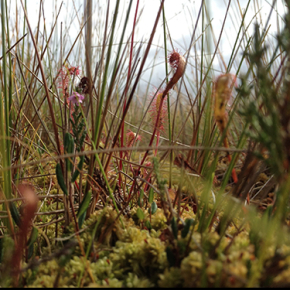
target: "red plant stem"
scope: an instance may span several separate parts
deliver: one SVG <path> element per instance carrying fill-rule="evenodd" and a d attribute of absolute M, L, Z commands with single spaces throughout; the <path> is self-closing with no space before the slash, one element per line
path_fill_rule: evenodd
<path fill-rule="evenodd" d="M 146 192 L 148 190 L 149 186 L 149 184 L 147 184 L 152 182 L 151 181 L 151 176 L 150 175 L 148 176 L 148 172 L 146 172 L 146 176 L 147 178 L 144 179 L 148 182 L 148 183 L 146 183 L 144 188 L 144 192 Z M 151 220 L 150 221 L 151 223 Z"/>
<path fill-rule="evenodd" d="M 126 97 L 128 89 L 129 82 L 131 70 L 132 60 L 133 52 L 134 34 L 137 16 L 138 8 L 139 4 L 139 0 L 138 0 L 136 5 L 136 9 L 134 18 L 132 34 L 130 52 L 129 64 L 128 69 L 127 80 L 125 90 L 125 95 L 123 109 L 123 115 L 125 112 L 127 99 Z M 124 121 L 123 119 L 121 130 L 121 148 L 124 147 Z M 119 171 L 121 171 L 123 167 L 122 162 L 123 155 L 123 151 L 120 151 L 120 160 Z M 119 186 L 121 186 L 121 172 L 119 172 Z"/>
<path fill-rule="evenodd" d="M 163 95 L 160 103 L 158 112 L 154 128 L 149 144 L 149 147 L 152 146 L 152 145 L 155 135 L 159 121 L 160 114 L 162 109 L 164 98 L 165 96 Z M 149 150 L 146 150 L 146 151 L 141 162 L 139 167 L 137 171 L 138 172 L 143 164 L 147 156 L 148 156 Z M 135 183 L 135 178 L 134 180 L 129 194 L 128 199 L 130 199 Z M 156 96 L 157 98 L 157 95 Z"/>
<path fill-rule="evenodd" d="M 75 183 L 75 184 L 78 190 L 79 190 L 79 186 L 76 180 Z"/>

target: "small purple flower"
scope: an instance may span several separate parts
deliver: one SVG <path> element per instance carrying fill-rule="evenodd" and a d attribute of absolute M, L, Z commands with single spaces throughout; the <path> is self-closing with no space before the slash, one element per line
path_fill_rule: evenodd
<path fill-rule="evenodd" d="M 76 104 L 78 107 L 80 102 L 81 103 L 82 103 L 84 99 L 84 96 L 76 92 L 73 92 L 71 96 L 67 99 L 70 101 L 74 104 Z"/>

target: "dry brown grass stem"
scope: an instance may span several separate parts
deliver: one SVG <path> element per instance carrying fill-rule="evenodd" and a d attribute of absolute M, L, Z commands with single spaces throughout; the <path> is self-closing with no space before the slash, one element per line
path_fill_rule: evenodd
<path fill-rule="evenodd" d="M 81 156 L 97 154 L 102 153 L 111 153 L 123 151 L 136 151 L 140 152 L 148 150 L 153 150 L 158 149 L 159 151 L 168 150 L 178 150 L 182 151 L 193 150 L 210 150 L 215 151 L 243 152 L 247 154 L 248 150 L 235 148 L 218 147 L 198 146 L 190 146 L 186 145 L 180 146 L 173 146 L 167 145 L 169 146 L 145 146 L 133 147 L 113 148 L 103 149 L 91 150 L 74 153 L 61 155 L 50 157 L 36 161 L 28 162 L 25 164 L 20 164 L 6 167 L 1 170 L 4 171 L 19 168 L 24 168 L 29 166 L 38 165 L 41 163 L 46 163 L 50 161 L 57 161 L 61 159 L 74 157 L 77 156 Z"/>
<path fill-rule="evenodd" d="M 22 42 L 22 38 L 23 40 L 25 36 L 26 38 L 27 33 L 25 34 L 13 45 L 6 51 L 5 55 L 11 51 L 21 40 Z M 2 60 L 3 56 L 1 56 L 0 58 L 0 62 Z"/>
<path fill-rule="evenodd" d="M 85 21 L 87 21 L 87 23 L 85 29 L 85 41 L 86 61 L 86 75 L 89 77 L 91 75 L 91 71 L 92 55 L 92 16 L 91 18 L 92 10 L 92 0 L 84 0 L 84 9 Z"/>
<path fill-rule="evenodd" d="M 28 27 L 30 32 L 30 36 L 34 46 L 36 55 L 38 60 L 39 67 L 41 72 L 43 82 L 46 95 L 46 98 L 48 102 L 51 120 L 54 131 L 55 138 L 56 142 L 56 148 L 55 148 L 57 151 L 59 155 L 61 151 L 61 150 L 58 131 L 56 124 L 55 117 L 53 109 L 46 79 L 42 64 L 41 65 L 41 60 L 34 37 L 33 32 L 31 28 L 27 13 L 22 0 L 20 0 L 25 16 Z M 63 167 L 62 161 L 61 163 L 62 167 Z M 54 144 L 54 142 L 51 143 Z"/>
<path fill-rule="evenodd" d="M 63 198 L 63 194 L 54 194 L 56 195 L 52 194 L 54 195 L 38 195 L 38 199 L 40 200 L 44 199 L 48 197 L 49 198 L 54 198 L 59 197 Z M 19 198 L 7 199 L 6 201 L 9 202 L 20 201 L 25 199 L 20 197 Z M 6 200 L 0 200 L 0 204 L 4 203 L 5 201 Z M 76 193 L 74 196 L 78 196 Z"/>

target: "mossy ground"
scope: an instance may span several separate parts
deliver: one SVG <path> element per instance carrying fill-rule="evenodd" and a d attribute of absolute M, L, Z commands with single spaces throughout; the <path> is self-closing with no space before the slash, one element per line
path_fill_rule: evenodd
<path fill-rule="evenodd" d="M 40 230 L 38 242 L 34 244 L 34 252 L 30 260 L 22 264 L 23 268 L 29 266 L 22 276 L 21 285 L 27 287 L 64 287 L 68 286 L 99 287 L 199 287 L 203 286 L 212 287 L 246 287 L 252 277 L 254 282 L 253 286 L 278 286 L 282 283 L 290 283 L 289 273 L 290 269 L 290 238 L 284 234 L 285 242 L 281 246 L 277 246 L 277 238 L 273 237 L 273 246 L 268 248 L 261 268 L 256 244 L 251 241 L 249 224 L 243 224 L 242 230 L 238 230 L 244 220 L 240 217 L 234 218 L 223 235 L 219 233 L 215 222 L 210 230 L 202 233 L 198 232 L 199 222 L 196 215 L 190 206 L 186 206 L 181 215 L 181 220 L 193 219 L 194 223 L 190 228 L 186 236 L 182 237 L 182 226 L 178 228 L 177 237 L 172 237 L 172 226 L 168 224 L 162 208 L 158 208 L 156 212 L 150 216 L 147 205 L 143 205 L 144 219 L 140 220 L 136 214 L 138 206 L 132 207 L 129 214 L 118 217 L 116 210 L 109 205 L 94 212 L 84 223 L 78 239 L 75 234 L 75 223 L 71 222 L 70 226 L 64 231 L 63 222 L 58 223 L 60 241 L 55 242 L 55 224 L 47 226 L 45 230 Z M 75 245 L 68 256 L 62 255 L 54 258 L 54 253 L 59 252 L 66 247 L 68 242 L 65 238 L 71 236 L 70 241 L 75 241 Z M 43 206 L 43 211 L 56 210 L 56 199 L 50 198 Z M 36 222 L 49 222 L 52 217 L 48 215 L 36 218 Z M 92 246 L 87 260 L 85 260 L 80 245 L 86 252 L 92 240 Z M 38 265 L 35 261 L 40 261 L 45 257 L 52 257 Z M 49 194 L 58 193 L 57 185 Z M 145 226 L 147 220 L 150 220 L 151 228 Z M 271 273 L 271 268 L 275 262 L 275 271 Z M 64 208 L 59 201 L 58 209 Z M 155 200 L 160 205 L 158 196 Z M 92 235 L 96 226 L 95 236 Z"/>

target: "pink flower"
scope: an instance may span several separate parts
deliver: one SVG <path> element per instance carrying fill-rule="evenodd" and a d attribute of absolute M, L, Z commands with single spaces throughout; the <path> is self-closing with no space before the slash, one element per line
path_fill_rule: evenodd
<path fill-rule="evenodd" d="M 67 99 L 70 101 L 74 104 L 76 104 L 78 107 L 80 102 L 81 103 L 82 103 L 84 99 L 84 96 L 76 92 L 73 92 L 71 96 Z"/>
<path fill-rule="evenodd" d="M 137 135 L 137 138 L 136 135 L 136 133 L 135 133 L 130 130 L 129 129 L 127 135 L 126 133 L 127 141 L 127 147 L 131 147 L 133 144 L 133 142 L 135 138 L 136 136 L 136 142 L 137 140 L 141 140 L 141 136 L 139 135 Z"/>
<path fill-rule="evenodd" d="M 163 99 L 163 92 L 164 91 L 160 90 L 157 92 L 152 94 L 151 97 L 155 97 L 152 103 L 151 109 L 149 111 L 151 115 L 151 117 L 153 128 L 155 127 L 156 123 L 157 121 L 156 131 L 157 133 L 161 133 L 159 132 L 164 131 L 164 124 L 166 123 L 167 119 L 167 108 L 166 95 Z M 157 120 L 158 114 L 159 112 L 159 116 L 158 121 Z M 160 108 L 160 106 L 162 106 L 161 109 Z M 159 109 L 160 110 L 160 114 L 159 111 Z"/>

